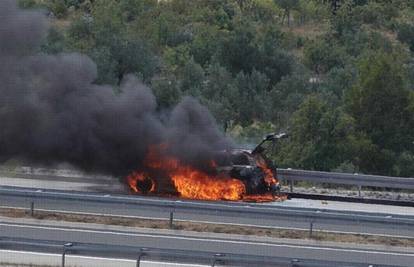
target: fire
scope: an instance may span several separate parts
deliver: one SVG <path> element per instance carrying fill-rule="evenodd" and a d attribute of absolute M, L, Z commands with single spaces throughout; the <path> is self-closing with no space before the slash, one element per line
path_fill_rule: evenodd
<path fill-rule="evenodd" d="M 273 171 L 269 168 L 267 164 L 264 160 L 263 158 L 256 158 L 256 162 L 258 166 L 262 169 L 265 175 L 264 180 L 266 184 L 270 187 L 277 184 L 277 181 L 275 177 L 274 176 Z"/>
<path fill-rule="evenodd" d="M 155 183 L 149 176 L 144 173 L 136 172 L 131 173 L 126 179 L 128 184 L 133 192 L 138 193 L 150 193 L 155 191 Z"/>
<path fill-rule="evenodd" d="M 164 144 L 155 146 L 151 146 L 144 161 L 143 171 L 134 172 L 125 178 L 133 193 L 166 193 L 158 189 L 166 187 L 163 178 L 168 177 L 168 182 L 172 190 L 180 197 L 189 199 L 208 200 L 225 200 L 240 201 L 263 202 L 273 201 L 279 199 L 270 192 L 258 195 L 246 195 L 246 186 L 241 180 L 216 172 L 217 164 L 214 160 L 209 161 L 204 164 L 207 168 L 213 170 L 212 173 L 197 169 L 189 165 L 183 163 L 177 158 L 170 156 L 166 156 L 165 150 L 169 147 Z M 257 166 L 264 171 L 264 182 L 269 188 L 277 183 L 272 171 L 263 159 L 257 159 Z M 164 183 L 162 186 L 158 185 L 162 182 Z"/>
<path fill-rule="evenodd" d="M 201 172 L 193 170 L 188 170 L 171 176 L 177 190 L 182 197 L 192 199 L 215 200 L 240 200 L 245 193 L 245 187 L 241 180 L 225 178 L 223 179 L 209 176 Z"/>
<path fill-rule="evenodd" d="M 228 177 L 224 177 L 217 175 L 211 175 L 182 163 L 177 159 L 172 157 L 166 156 L 161 152 L 168 147 L 162 143 L 162 145 L 150 147 L 145 162 L 145 167 L 149 169 L 149 173 L 153 172 L 167 174 L 170 178 L 176 190 L 180 197 L 191 199 L 210 200 L 241 200 L 246 191 L 245 185 L 239 180 Z M 133 192 L 138 193 L 155 192 L 155 181 L 148 177 L 152 177 L 145 172 L 134 172 L 126 178 L 128 184 Z M 147 180 L 147 184 L 149 179 L 151 179 L 152 184 L 149 190 L 145 191 L 139 185 Z M 216 164 L 213 160 L 206 164 L 211 168 L 215 168 Z"/>

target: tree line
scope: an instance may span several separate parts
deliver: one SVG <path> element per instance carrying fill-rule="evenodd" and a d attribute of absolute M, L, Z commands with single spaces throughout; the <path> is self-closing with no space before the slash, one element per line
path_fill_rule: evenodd
<path fill-rule="evenodd" d="M 52 19 L 53 26 L 39 52 L 51 54 L 76 51 L 87 54 L 96 62 L 98 69 L 97 83 L 118 85 L 125 74 L 134 73 L 152 88 L 162 109 L 168 109 L 177 103 L 182 96 L 191 95 L 197 98 L 211 110 L 223 130 L 241 142 L 253 143 L 268 131 L 289 131 L 291 137 L 277 146 L 274 157 L 279 166 L 314 170 L 355 172 L 414 177 L 414 19 L 414 3 L 409 0 L 212 0 L 197 1 L 177 0 L 163 1 L 147 0 L 20 0 L 21 6 L 28 8 L 45 8 Z"/>

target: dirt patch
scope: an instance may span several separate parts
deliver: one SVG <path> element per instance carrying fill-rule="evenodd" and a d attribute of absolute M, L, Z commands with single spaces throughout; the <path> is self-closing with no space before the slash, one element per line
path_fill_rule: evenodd
<path fill-rule="evenodd" d="M 379 236 L 356 234 L 347 234 L 333 233 L 318 231 L 313 231 L 312 236 L 309 235 L 309 231 L 299 230 L 277 229 L 271 228 L 231 225 L 174 221 L 173 229 L 189 231 L 202 232 L 233 234 L 255 236 L 262 236 L 276 238 L 303 239 L 310 239 L 324 241 L 351 243 L 384 245 L 406 247 L 414 247 L 414 238 L 400 238 L 384 236 Z M 94 223 L 106 225 L 112 225 L 134 227 L 157 229 L 170 229 L 169 220 L 138 219 L 113 216 L 84 215 L 64 213 L 40 211 L 36 211 L 33 217 L 26 211 L 21 209 L 0 208 L 0 216 L 14 218 L 31 218 L 43 220 L 64 221 L 71 222 L 90 223 Z"/>
<path fill-rule="evenodd" d="M 283 26 L 282 29 L 285 32 L 290 32 L 294 34 L 303 38 L 311 39 L 315 39 L 319 37 L 324 34 L 329 27 L 329 23 L 320 23 L 316 24 L 317 23 L 313 24 L 295 25 L 290 27 L 286 26 Z"/>

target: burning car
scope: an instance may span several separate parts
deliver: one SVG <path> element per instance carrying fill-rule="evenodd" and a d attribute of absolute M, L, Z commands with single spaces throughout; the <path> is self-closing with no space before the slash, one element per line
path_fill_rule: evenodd
<path fill-rule="evenodd" d="M 276 168 L 272 163 L 265 155 L 266 149 L 264 145 L 269 142 L 274 142 L 288 135 L 284 134 L 271 134 L 265 137 L 253 150 L 237 149 L 217 152 L 214 158 L 219 160 L 211 160 L 205 163 L 206 168 L 202 170 L 181 162 L 176 158 L 170 156 L 166 156 L 162 151 L 166 149 L 167 145 L 161 145 L 150 148 L 145 161 L 145 167 L 143 170 L 134 172 L 126 178 L 128 185 L 133 193 L 164 195 L 171 195 L 189 199 L 214 200 L 272 201 L 278 198 L 280 188 L 279 183 L 276 177 Z"/>
<path fill-rule="evenodd" d="M 230 164 L 226 166 L 218 166 L 218 171 L 226 173 L 231 177 L 242 180 L 246 187 L 246 195 L 263 194 L 269 192 L 273 194 L 279 193 L 280 189 L 279 181 L 277 179 L 276 167 L 274 165 L 263 153 L 266 149 L 263 145 L 268 142 L 273 142 L 279 139 L 284 138 L 288 135 L 283 133 L 278 135 L 274 134 L 267 135 L 253 150 L 239 149 L 234 149 L 230 151 L 223 152 L 230 160 Z"/>

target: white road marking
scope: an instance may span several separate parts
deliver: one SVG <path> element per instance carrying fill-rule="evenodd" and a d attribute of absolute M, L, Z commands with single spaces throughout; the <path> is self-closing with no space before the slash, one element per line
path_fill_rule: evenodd
<path fill-rule="evenodd" d="M 148 237 L 170 239 L 193 241 L 198 241 L 224 243 L 236 244 L 268 246 L 273 247 L 279 247 L 294 248 L 316 250 L 326 251 L 349 252 L 365 254 L 374 254 L 396 256 L 401 256 L 414 257 L 413 253 L 394 252 L 390 252 L 367 250 L 361 250 L 341 248 L 322 247 L 310 246 L 297 245 L 281 244 L 258 242 L 254 242 L 235 240 L 227 240 L 189 237 L 175 236 L 171 236 L 159 234 L 155 235 L 151 234 L 137 233 L 126 233 L 109 231 L 99 230 L 73 229 L 69 229 L 57 227 L 39 226 L 32 225 L 28 225 L 10 224 L 0 223 L 0 226 L 23 228 L 60 231 L 67 232 L 93 233 L 100 234 L 106 234 L 123 236 L 144 237 Z"/>
<path fill-rule="evenodd" d="M 219 208 L 219 207 L 228 208 L 236 208 L 255 209 L 259 209 L 263 211 L 269 211 L 280 210 L 294 212 L 311 212 L 309 208 L 293 207 L 280 206 L 268 205 L 254 205 L 247 207 L 243 206 L 241 202 L 240 205 L 234 205 L 238 202 L 232 204 L 228 204 L 219 202 L 210 202 L 206 201 L 202 202 L 197 202 L 186 200 L 185 203 L 189 205 Z M 179 203 L 183 201 L 179 200 L 171 200 L 150 198 L 121 196 L 111 196 L 113 199 L 134 201 L 155 202 L 164 204 L 168 203 L 169 204 Z M 59 192 L 54 192 L 45 191 L 45 193 L 63 196 L 68 196 L 72 198 L 75 196 L 81 197 L 85 197 L 94 198 L 98 200 L 108 198 L 98 194 L 88 194 L 80 192 L 73 193 Z M 352 214 L 354 217 L 377 218 L 382 218 L 387 215 L 390 215 L 385 213 L 381 215 L 376 214 L 372 215 L 365 212 L 363 212 L 367 214 L 360 214 L 358 213 Z M 343 211 L 331 210 L 325 208 L 320 211 L 325 214 L 338 215 L 345 215 Z M 35 192 L 32 190 L 24 189 L 20 189 L 12 188 L 14 189 L 4 188 L 0 188 L 2 190 L 14 192 L 30 193 Z M 317 208 L 311 208 L 312 209 L 319 209 Z M 351 214 L 345 214 L 346 216 Z"/>
<path fill-rule="evenodd" d="M 100 213 L 87 212 L 67 211 L 48 209 L 35 209 L 36 211 L 49 212 L 53 212 L 67 214 L 85 215 L 94 216 L 112 217 L 125 218 L 136 219 L 159 220 L 169 220 L 169 217 L 151 217 L 143 216 L 123 215 L 119 215 Z M 309 231 L 309 228 L 305 228 L 282 226 L 267 226 L 250 224 L 238 223 L 216 222 L 210 221 L 196 220 L 178 219 L 174 219 L 174 221 L 181 222 L 203 223 L 208 224 L 219 225 L 242 226 L 248 227 L 265 228 L 277 229 L 288 230 Z M 314 223 L 314 232 L 328 233 L 345 234 L 364 235 L 384 237 L 400 238 L 409 239 L 414 239 L 414 236 L 393 235 L 387 234 L 380 234 L 359 232 L 328 230 L 318 229 Z M 27 208 L 4 206 L 0 206 L 0 208 L 16 209 L 27 210 Z"/>

